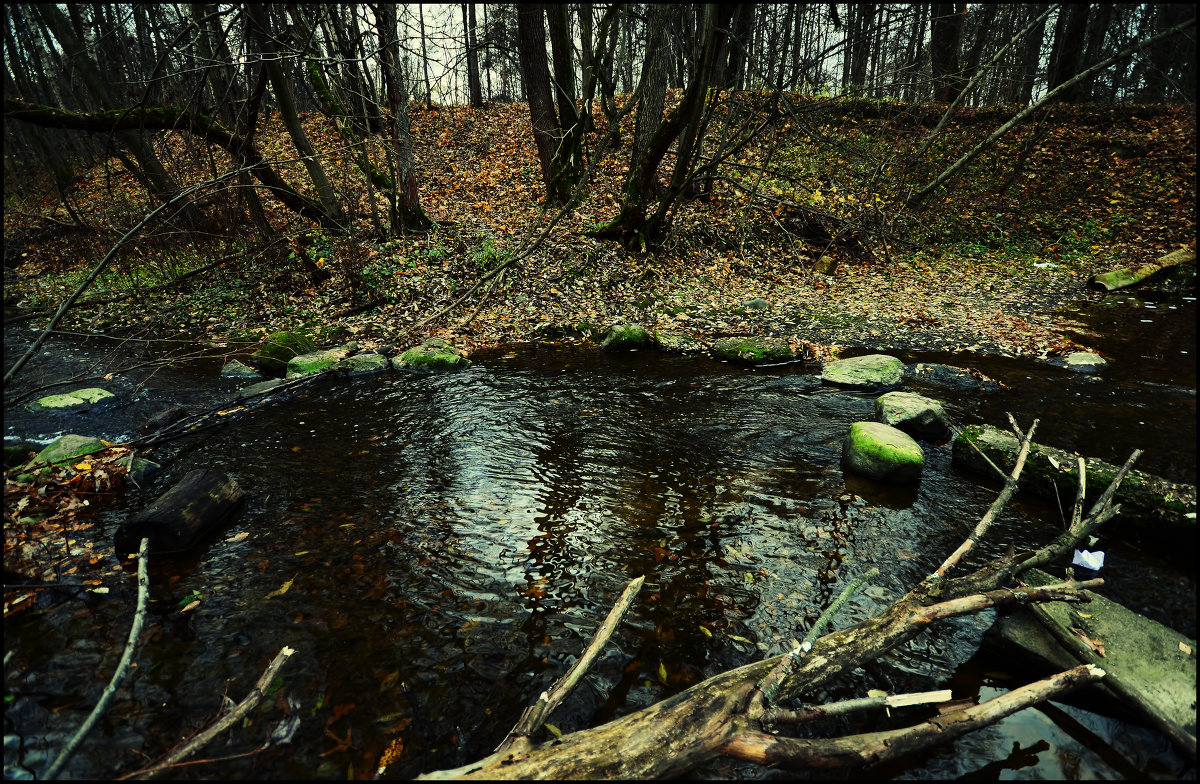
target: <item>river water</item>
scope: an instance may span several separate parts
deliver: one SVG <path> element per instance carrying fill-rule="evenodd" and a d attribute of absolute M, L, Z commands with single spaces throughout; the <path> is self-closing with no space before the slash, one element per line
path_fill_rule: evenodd
<path fill-rule="evenodd" d="M 403 777 L 467 762 L 490 752 L 528 704 L 570 666 L 629 579 L 646 575 L 643 592 L 591 673 L 549 722 L 567 733 L 652 704 L 715 673 L 791 647 L 845 583 L 874 566 L 882 573 L 834 622 L 840 627 L 876 613 L 944 559 L 990 504 L 997 485 L 951 467 L 949 445 L 926 445 L 927 468 L 918 487 L 900 490 L 842 474 L 841 442 L 851 422 L 873 418 L 873 395 L 822 387 L 814 367 L 797 364 L 755 369 L 649 352 L 610 356 L 593 347 L 526 346 L 477 355 L 467 371 L 442 375 L 397 374 L 329 382 L 202 439 L 172 448 L 167 470 L 149 487 L 128 492 L 100 517 L 102 537 L 193 468 L 211 467 L 232 475 L 249 496 L 244 511 L 185 559 L 153 562 L 150 614 L 134 673 L 69 769 L 73 776 L 110 777 L 136 768 L 178 743 L 218 711 L 224 696 L 239 701 L 283 645 L 296 649 L 271 696 L 247 722 L 205 749 L 203 758 L 229 758 L 176 771 L 183 778 L 293 778 L 370 776 L 387 745 L 400 738 L 389 776 Z M 993 396 L 933 391 L 959 423 L 1042 419 L 1037 440 L 1120 463 L 1135 446 L 1148 450 L 1139 467 L 1181 481 L 1195 482 L 1195 301 L 1110 302 L 1070 317 L 1115 364 L 1099 380 L 1022 359 L 903 353 L 903 359 L 974 366 L 1011 387 Z M 6 777 L 34 775 L 90 709 L 120 655 L 134 607 L 135 582 L 126 576 L 107 594 L 7 622 L 5 761 Z M 1056 704 L 1020 714 L 957 743 L 884 771 L 890 777 L 1100 778 L 1195 775 L 1158 734 L 1123 720 L 1126 710 Z M 957 697 L 994 696 L 1035 676 L 976 647 L 991 615 L 945 624 L 810 700 L 861 697 L 869 687 L 911 692 L 953 685 Z M 1195 637 L 1195 579 L 1191 545 L 1117 522 L 1096 547 L 1108 550 L 1107 595 Z M 15 413 L 6 417 L 6 437 L 48 438 L 63 430 L 120 438 L 167 404 L 206 409 L 238 386 L 215 378 L 220 360 L 200 358 L 142 378 L 105 383 L 129 403 L 95 421 L 45 422 Z M 1023 499 L 1006 515 L 976 559 L 1043 542 L 1062 529 L 1057 507 Z M 100 344 L 56 339 L 52 369 L 60 374 L 99 356 Z M 772 772 L 718 761 L 700 775 L 770 777 Z M 835 728 L 858 731 L 893 726 L 873 718 Z M 245 757 L 274 735 L 287 741 Z M 1129 343 L 1132 310 L 1143 342 Z M 6 335 L 6 354 L 28 337 Z"/>

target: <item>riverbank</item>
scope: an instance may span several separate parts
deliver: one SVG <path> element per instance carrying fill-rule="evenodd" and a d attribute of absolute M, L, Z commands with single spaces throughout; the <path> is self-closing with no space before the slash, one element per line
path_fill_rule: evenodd
<path fill-rule="evenodd" d="M 372 222 L 380 207 L 357 197 L 358 219 L 340 236 L 281 218 L 274 238 L 253 244 L 239 231 L 212 240 L 152 230 L 120 254 L 63 322 L 62 328 L 143 338 L 184 336 L 215 343 L 254 342 L 281 327 L 301 327 L 331 343 L 351 336 L 363 345 L 412 345 L 431 335 L 453 341 L 465 350 L 607 329 L 614 322 L 632 322 L 709 339 L 728 334 L 763 334 L 820 346 L 955 351 L 1042 358 L 1088 347 L 1065 335 L 1053 311 L 1091 297 L 1084 283 L 1094 273 L 1151 261 L 1181 245 L 1195 244 L 1195 116 L 1176 107 L 1056 107 L 1039 126 L 1016 127 L 922 211 L 903 207 L 908 155 L 938 117 L 927 107 L 799 98 L 813 115 L 749 146 L 736 164 L 765 172 L 754 188 L 738 179 L 716 180 L 710 192 L 679 206 L 666 241 L 652 253 L 631 252 L 585 233 L 615 215 L 634 128 L 627 117 L 621 148 L 600 156 L 605 120 L 598 114 L 590 186 L 578 208 L 560 215 L 544 211 L 526 105 L 414 108 L 413 125 L 423 206 L 436 225 L 429 233 L 387 240 Z M 80 224 L 45 189 L 15 188 L 5 210 L 6 317 L 44 308 L 46 319 L 122 232 L 151 207 L 130 175 L 115 167 L 98 166 L 81 176 L 71 196 Z M 920 171 L 936 172 L 1003 119 L 1003 109 L 962 109 Z M 863 233 L 849 242 L 813 238 L 808 219 L 861 223 L 867 203 L 884 218 L 887 237 Z M 182 169 L 203 177 L 209 161 L 168 135 L 157 140 Z M 360 193 L 361 173 L 335 155 L 325 161 L 338 193 Z M 276 117 L 259 132 L 263 149 L 287 148 L 286 132 Z M 328 119 L 310 116 L 305 124 L 315 139 L 332 132 Z M 304 182 L 295 162 L 279 167 L 289 180 Z M 794 208 L 766 208 L 781 193 Z M 745 307 L 755 299 L 766 300 L 765 310 Z"/>

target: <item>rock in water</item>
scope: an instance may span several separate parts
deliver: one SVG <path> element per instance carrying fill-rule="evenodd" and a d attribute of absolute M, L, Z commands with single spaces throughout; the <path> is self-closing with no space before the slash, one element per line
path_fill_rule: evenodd
<path fill-rule="evenodd" d="M 923 470 L 924 456 L 922 449 L 913 438 L 899 429 L 877 422 L 858 422 L 853 424 L 843 446 L 843 466 L 849 470 L 876 480 L 892 482 L 907 482 L 919 478 Z"/>

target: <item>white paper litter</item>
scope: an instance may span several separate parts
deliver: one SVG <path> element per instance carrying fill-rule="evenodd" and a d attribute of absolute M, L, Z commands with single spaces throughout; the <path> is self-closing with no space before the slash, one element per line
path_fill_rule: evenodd
<path fill-rule="evenodd" d="M 1099 551 L 1075 550 L 1072 565 L 1082 567 L 1093 570 L 1098 570 L 1103 567 L 1105 554 L 1103 551 Z"/>

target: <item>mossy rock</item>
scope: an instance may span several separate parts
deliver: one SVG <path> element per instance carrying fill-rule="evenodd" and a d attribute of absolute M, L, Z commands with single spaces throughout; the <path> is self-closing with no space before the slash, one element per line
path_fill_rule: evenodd
<path fill-rule="evenodd" d="M 611 327 L 602 342 L 601 347 L 606 351 L 627 351 L 640 349 L 646 347 L 651 339 L 650 333 L 645 328 L 635 324 L 619 324 Z"/>
<path fill-rule="evenodd" d="M 37 413 L 56 413 L 88 411 L 94 407 L 113 404 L 118 400 L 112 393 L 100 388 L 85 388 L 70 392 L 47 396 L 30 403 L 27 408 L 31 411 Z"/>
<path fill-rule="evenodd" d="M 718 358 L 752 365 L 787 361 L 793 358 L 791 347 L 786 341 L 779 338 L 744 336 L 727 338 L 716 341 L 713 345 L 712 352 Z"/>
<path fill-rule="evenodd" d="M 843 446 L 843 466 L 849 470 L 876 480 L 892 482 L 908 482 L 919 478 L 924 468 L 924 452 L 913 438 L 899 429 L 877 422 L 857 422 L 852 425 Z"/>
<path fill-rule="evenodd" d="M 659 332 L 654 333 L 653 340 L 654 344 L 662 351 L 671 353 L 690 354 L 704 353 L 707 349 L 703 343 L 690 335 L 683 333 Z"/>
<path fill-rule="evenodd" d="M 827 363 L 822 368 L 822 381 L 833 385 L 857 389 L 884 390 L 899 387 L 903 380 L 905 367 L 903 361 L 889 355 L 871 354 Z"/>
<path fill-rule="evenodd" d="M 372 352 L 370 353 L 358 354 L 347 358 L 342 362 L 342 366 L 347 376 L 354 377 L 373 374 L 387 371 L 390 366 L 387 356 Z"/>
<path fill-rule="evenodd" d="M 290 379 L 319 373 L 332 368 L 336 366 L 344 356 L 344 352 L 332 351 L 318 351 L 294 357 L 288 362 L 286 378 Z"/>
<path fill-rule="evenodd" d="M 399 369 L 420 371 L 424 372 L 443 371 L 465 368 L 471 364 L 470 360 L 463 356 L 459 350 L 439 338 L 430 338 L 417 347 L 410 348 L 391 361 Z"/>
<path fill-rule="evenodd" d="M 949 419 L 940 402 L 914 393 L 904 392 L 889 392 L 876 399 L 875 405 L 876 417 L 881 423 L 897 428 L 918 438 L 941 439 L 948 435 Z"/>
<path fill-rule="evenodd" d="M 1190 527 L 1195 527 L 1196 486 L 1176 483 L 1133 469 L 1122 483 L 1116 494 L 1116 501 L 1123 506 L 1123 515 L 1139 522 L 1161 520 L 1172 524 Z M 1021 487 L 1051 500 L 1073 499 L 1077 491 L 1077 459 L 1074 454 L 1049 446 L 1033 443 L 1021 475 Z M 955 440 L 953 446 L 953 460 L 956 465 L 995 477 L 995 472 L 971 445 L 975 446 L 1006 472 L 1012 470 L 1019 450 L 1019 441 L 1013 433 L 987 425 L 967 425 Z M 1093 458 L 1086 458 L 1086 504 L 1091 505 L 1105 489 L 1119 470 L 1118 466 Z"/>
<path fill-rule="evenodd" d="M 39 452 L 30 465 L 49 464 L 64 462 L 83 455 L 90 454 L 104 449 L 108 446 L 99 438 L 73 434 L 66 434 L 52 442 Z"/>
<path fill-rule="evenodd" d="M 250 363 L 264 373 L 277 378 L 285 377 L 288 369 L 288 364 L 293 357 L 314 353 L 317 349 L 311 338 L 300 332 L 284 330 L 270 335 L 259 349 L 249 358 Z"/>

